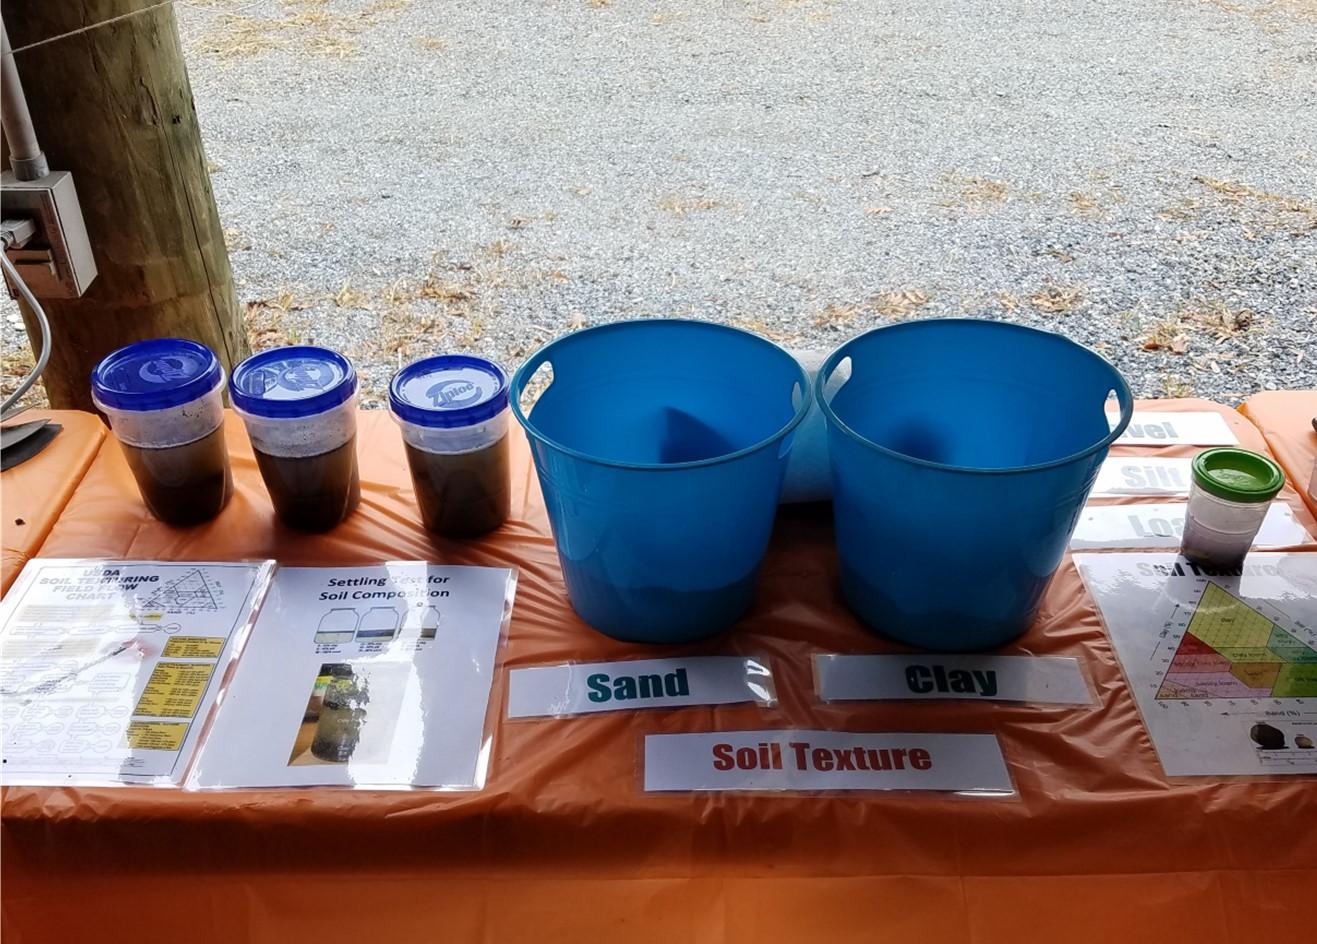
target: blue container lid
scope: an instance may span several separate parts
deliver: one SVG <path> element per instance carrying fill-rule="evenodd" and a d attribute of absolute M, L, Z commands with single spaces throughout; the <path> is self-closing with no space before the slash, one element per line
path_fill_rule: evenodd
<path fill-rule="evenodd" d="M 337 406 L 350 398 L 357 390 L 357 378 L 351 362 L 340 353 L 314 346 L 288 346 L 259 353 L 247 358 L 234 369 L 229 385 L 234 408 L 247 413 L 268 418 L 296 418 L 316 415 Z"/>
<path fill-rule="evenodd" d="M 508 379 L 503 369 L 493 362 L 469 355 L 440 355 L 417 361 L 396 373 L 390 383 L 389 397 L 392 410 L 399 419 L 421 426 L 445 428 L 454 428 L 475 425 L 497 416 L 508 406 Z"/>
<path fill-rule="evenodd" d="M 216 355 L 208 347 L 192 340 L 167 338 L 137 342 L 119 349 L 106 356 L 91 373 L 92 395 L 101 406 L 129 411 L 153 411 L 181 405 L 203 397 L 222 382 L 223 370 Z"/>

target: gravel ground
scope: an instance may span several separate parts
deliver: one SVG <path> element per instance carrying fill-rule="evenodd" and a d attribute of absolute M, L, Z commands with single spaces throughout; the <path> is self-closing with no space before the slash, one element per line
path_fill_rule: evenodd
<path fill-rule="evenodd" d="M 515 364 L 542 343 L 574 327 L 639 316 L 682 316 L 738 323 L 791 346 L 830 348 L 866 328 L 904 318 L 973 315 L 1052 328 L 1108 354 L 1141 396 L 1200 395 L 1230 403 L 1261 389 L 1317 386 L 1317 0 L 932 0 L 919 4 L 805 0 L 711 0 L 653 3 L 624 0 L 179 0 L 177 11 L 235 272 L 256 346 L 301 340 L 341 348 L 359 363 L 372 404 L 401 360 L 433 351 L 474 351 Z"/>

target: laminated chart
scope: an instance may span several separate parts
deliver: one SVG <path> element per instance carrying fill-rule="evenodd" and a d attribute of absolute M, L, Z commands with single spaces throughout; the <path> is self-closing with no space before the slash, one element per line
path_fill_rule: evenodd
<path fill-rule="evenodd" d="M 1260 607 L 1251 606 L 1216 583 L 1208 582 L 1192 611 L 1177 609 L 1169 624 L 1170 630 L 1183 629 L 1158 694 L 1157 699 L 1184 699 L 1317 697 L 1317 650 L 1281 627 L 1282 613 L 1271 619 Z"/>
<path fill-rule="evenodd" d="M 1317 774 L 1317 554 L 1254 553 L 1234 572 L 1224 572 L 1165 553 L 1076 554 L 1075 561 L 1096 602 L 1164 768 L 1168 776 Z"/>
<path fill-rule="evenodd" d="M 183 779 L 229 662 L 235 657 L 267 585 L 274 562 L 190 563 L 38 559 L 27 566 L 0 608 L 0 734 L 3 738 L 3 783 L 8 784 L 93 784 L 98 783 L 177 784 Z"/>
<path fill-rule="evenodd" d="M 499 642 L 510 618 L 517 575 L 510 569 L 437 565 L 406 561 L 357 567 L 279 569 L 247 647 L 187 783 L 190 789 L 308 786 L 355 786 L 379 789 L 420 788 L 467 790 L 482 788 L 490 754 L 489 702 Z"/>

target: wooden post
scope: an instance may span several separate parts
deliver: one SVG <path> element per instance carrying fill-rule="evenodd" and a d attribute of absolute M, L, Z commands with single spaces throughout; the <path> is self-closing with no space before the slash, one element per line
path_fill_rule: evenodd
<path fill-rule="evenodd" d="M 105 353 L 136 340 L 165 336 L 191 337 L 213 348 L 228 370 L 249 351 L 212 189 L 172 6 L 149 0 L 5 0 L 3 13 L 40 142 L 53 169 L 73 172 L 99 274 L 82 299 L 42 301 L 51 323 L 53 345 L 44 381 L 52 407 L 92 409 L 88 374 Z M 29 337 L 39 337 L 31 313 L 24 311 Z"/>

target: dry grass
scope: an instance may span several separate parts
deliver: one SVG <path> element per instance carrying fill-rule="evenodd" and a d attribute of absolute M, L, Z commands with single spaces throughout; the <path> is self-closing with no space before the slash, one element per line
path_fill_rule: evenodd
<path fill-rule="evenodd" d="M 805 22 L 814 23 L 832 19 L 832 9 L 838 0 L 759 0 L 748 14 L 750 22 L 761 23 L 771 22 L 777 14 L 789 14 L 798 11 L 803 13 Z"/>
<path fill-rule="evenodd" d="M 350 10 L 330 9 L 329 0 L 280 0 L 278 11 L 273 16 L 257 17 L 248 15 L 249 4 L 219 15 L 204 29 L 188 37 L 187 44 L 190 50 L 225 61 L 236 61 L 276 51 L 344 59 L 355 57 L 358 51 L 357 38 L 371 28 L 391 20 L 410 4 L 412 0 L 377 0 Z M 238 5 L 213 3 L 213 7 Z"/>
<path fill-rule="evenodd" d="M 445 39 L 438 37 L 427 36 L 418 38 L 417 45 L 421 48 L 432 51 L 439 51 L 446 50 L 449 46 L 449 42 Z"/>
<path fill-rule="evenodd" d="M 1088 194 L 1080 192 L 1073 192 L 1069 194 L 1070 203 L 1075 212 L 1082 214 L 1090 214 L 1096 212 L 1099 208 L 1099 203 L 1095 198 Z"/>
<path fill-rule="evenodd" d="M 1237 181 L 1194 175 L 1190 180 L 1199 188 L 1196 193 L 1181 198 L 1158 213 L 1159 218 L 1170 221 L 1192 221 L 1211 220 L 1211 214 L 1227 213 L 1239 224 L 1245 239 L 1255 241 L 1263 235 L 1305 237 L 1317 231 L 1317 205 L 1294 197 L 1268 192 Z M 1178 241 L 1197 238 L 1195 234 L 1177 234 Z"/>
<path fill-rule="evenodd" d="M 386 355 L 400 366 L 408 361 L 434 352 L 439 348 L 438 341 L 447 335 L 448 322 L 444 316 L 431 312 L 420 312 L 404 307 L 388 309 L 381 315 L 378 328 L 379 341 L 373 346 L 376 352 Z"/>
<path fill-rule="evenodd" d="M 719 209 L 730 210 L 740 210 L 739 204 L 708 197 L 697 189 L 684 192 L 676 192 L 665 195 L 657 201 L 658 208 L 666 211 L 679 218 L 694 212 L 702 212 Z"/>
<path fill-rule="evenodd" d="M 248 238 L 236 227 L 225 227 L 223 230 L 223 237 L 226 249 L 231 252 L 252 249 L 252 244 Z"/>
<path fill-rule="evenodd" d="M 931 296 L 922 290 L 915 288 L 904 288 L 880 293 L 861 303 L 830 303 L 815 316 L 814 325 L 818 328 L 843 328 L 863 315 L 896 320 L 911 317 L 931 301 Z"/>
<path fill-rule="evenodd" d="M 1242 5 L 1231 0 L 1200 0 L 1225 12 L 1250 18 L 1264 32 L 1275 34 L 1282 32 L 1293 25 L 1293 20 L 1317 20 L 1317 0 L 1272 0 L 1266 3 Z"/>
<path fill-rule="evenodd" d="M 309 306 L 298 299 L 293 291 L 285 290 L 273 296 L 246 302 L 243 313 L 243 320 L 252 349 L 257 352 L 271 348 L 301 343 L 302 335 L 298 327 L 290 323 L 289 314 Z"/>
<path fill-rule="evenodd" d="M 1248 331 L 1256 323 L 1256 316 L 1249 309 L 1233 309 L 1220 299 L 1183 306 L 1171 315 L 1155 323 L 1138 339 L 1141 349 L 1147 351 L 1165 351 L 1178 355 L 1188 354 L 1195 344 L 1218 345 L 1234 339 Z M 1223 355 L 1214 353 L 1212 360 L 1222 359 Z M 1208 369 L 1217 369 L 1209 362 Z"/>
<path fill-rule="evenodd" d="M 1078 287 L 1049 284 L 1040 289 L 1030 296 L 1029 301 L 1032 306 L 1040 311 L 1052 314 L 1065 314 L 1071 312 L 1083 299 L 1083 291 Z"/>
<path fill-rule="evenodd" d="M 931 299 L 929 294 L 919 289 L 907 288 L 883 293 L 870 300 L 870 307 L 878 314 L 887 318 L 907 318 L 929 303 Z"/>
<path fill-rule="evenodd" d="M 864 212 L 869 216 L 878 217 L 886 216 L 892 212 L 892 208 L 887 206 L 877 205 L 871 205 L 864 208 Z"/>
<path fill-rule="evenodd" d="M 1172 398 L 1181 398 L 1194 397 L 1196 389 L 1193 383 L 1174 375 L 1164 375 L 1163 380 L 1163 392 L 1165 397 Z"/>
<path fill-rule="evenodd" d="M 997 206 L 1005 202 L 1009 196 L 1009 188 L 1005 183 L 981 177 L 968 177 L 954 173 L 947 173 L 942 176 L 942 187 L 949 192 L 937 202 L 938 206 L 979 211 Z"/>
<path fill-rule="evenodd" d="M 760 319 L 745 317 L 730 320 L 731 325 L 756 334 L 782 345 L 788 345 L 797 343 L 803 338 L 799 332 L 788 332 L 768 324 Z"/>
<path fill-rule="evenodd" d="M 570 277 L 560 269 L 527 268 L 515 262 L 516 245 L 505 240 L 496 240 L 480 249 L 469 258 L 454 261 L 437 252 L 423 278 L 399 278 L 368 298 L 363 307 L 378 313 L 378 327 L 352 356 L 363 361 L 386 360 L 400 366 L 408 360 L 443 347 L 449 350 L 476 347 L 484 338 L 486 325 L 496 320 L 504 293 L 568 281 Z M 542 326 L 530 325 L 548 337 L 555 333 Z"/>
<path fill-rule="evenodd" d="M 366 307 L 367 298 L 366 294 L 353 288 L 349 280 L 345 280 L 338 292 L 333 295 L 331 299 L 335 306 L 339 308 L 359 309 Z"/>
<path fill-rule="evenodd" d="M 864 309 L 862 305 L 851 303 L 829 303 L 815 316 L 814 323 L 815 328 L 837 328 L 847 325 L 857 317 Z"/>
<path fill-rule="evenodd" d="M 1172 318 L 1154 324 L 1147 334 L 1141 338 L 1141 349 L 1147 351 L 1165 350 L 1177 354 L 1186 354 L 1189 349 L 1189 336 L 1182 323 L 1177 319 Z"/>
<path fill-rule="evenodd" d="M 434 301 L 447 306 L 464 304 L 474 301 L 477 297 L 470 287 L 441 277 L 431 271 L 425 278 L 415 292 L 415 298 Z"/>
<path fill-rule="evenodd" d="M 1256 318 L 1253 312 L 1247 309 L 1232 309 L 1222 301 L 1217 300 L 1186 307 L 1182 317 L 1218 342 L 1229 340 L 1246 331 L 1255 323 Z"/>
<path fill-rule="evenodd" d="M 3 352 L 0 356 L 0 397 L 6 398 L 12 394 L 34 366 L 34 360 L 31 352 L 26 345 L 16 350 Z M 21 402 L 25 405 L 35 407 L 43 406 L 47 403 L 42 383 L 38 382 L 25 396 Z"/>

